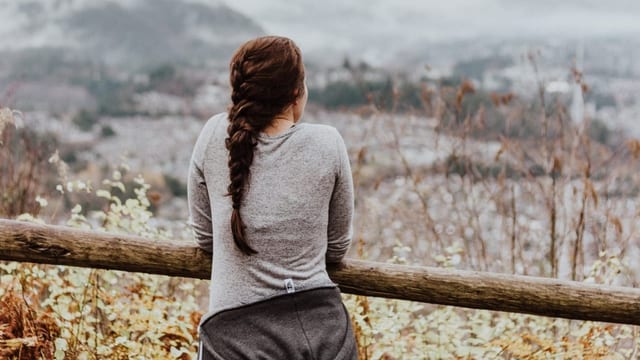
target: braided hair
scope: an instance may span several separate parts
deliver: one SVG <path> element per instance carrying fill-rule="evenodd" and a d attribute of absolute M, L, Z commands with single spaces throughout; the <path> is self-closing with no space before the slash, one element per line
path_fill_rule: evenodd
<path fill-rule="evenodd" d="M 247 243 L 244 223 L 240 211 L 246 188 L 249 184 L 250 170 L 259 133 L 273 122 L 274 118 L 297 100 L 304 92 L 304 68 L 300 50 L 293 41 L 287 38 L 275 36 L 265 36 L 248 41 L 235 51 L 230 63 L 230 81 L 232 89 L 231 99 L 232 103 L 228 111 L 229 123 L 225 145 L 229 153 L 228 162 L 230 181 L 227 190 L 232 202 L 231 228 L 235 245 L 245 254 L 250 255 L 258 253 Z"/>

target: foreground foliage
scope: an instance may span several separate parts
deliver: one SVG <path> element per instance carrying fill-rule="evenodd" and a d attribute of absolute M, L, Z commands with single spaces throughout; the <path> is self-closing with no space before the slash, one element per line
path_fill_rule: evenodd
<path fill-rule="evenodd" d="M 197 348 L 197 327 L 204 305 L 198 302 L 206 292 L 206 282 L 152 275 L 48 265 L 22 264 L 11 262 L 0 265 L 0 355 L 12 359 L 194 359 Z M 638 329 L 631 326 L 610 325 L 477 310 L 468 310 L 402 301 L 345 295 L 344 299 L 354 321 L 361 359 L 456 359 L 513 358 L 519 359 L 580 358 L 625 359 L 636 357 L 640 345 Z M 78 205 L 74 208 L 68 222 L 69 226 L 98 229 L 116 233 L 128 233 L 164 240 L 170 235 L 151 226 L 153 219 L 146 194 L 149 186 L 140 177 L 136 178 L 135 198 L 123 200 L 111 194 L 112 189 L 122 189 L 122 169 L 114 172 L 113 178 L 104 181 L 104 187 L 94 192 L 80 182 L 71 182 L 66 191 L 81 189 L 89 196 L 99 196 L 105 200 L 105 211 L 93 212 L 88 219 Z M 464 249 L 450 247 L 439 258 L 444 266 L 451 266 Z M 403 255 L 410 249 L 397 245 L 396 254 L 390 261 L 404 263 Z M 600 262 L 593 271 L 599 273 L 612 262 Z M 22 215 L 21 220 L 42 221 L 27 215 Z"/>

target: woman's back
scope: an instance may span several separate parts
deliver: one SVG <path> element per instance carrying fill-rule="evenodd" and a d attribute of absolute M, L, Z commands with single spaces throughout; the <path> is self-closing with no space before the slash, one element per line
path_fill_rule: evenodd
<path fill-rule="evenodd" d="M 346 148 L 340 135 L 334 128 L 324 125 L 298 124 L 306 105 L 308 92 L 300 49 L 289 38 L 266 36 L 247 41 L 235 51 L 230 62 L 231 103 L 228 112 L 213 116 L 203 128 L 195 146 L 189 169 L 188 189 L 190 220 L 200 247 L 212 254 L 213 264 L 209 311 L 200 322 L 200 360 L 288 359 L 341 360 L 357 358 L 357 349 L 349 315 L 342 301 L 341 292 L 326 273 L 326 262 L 339 262 L 350 245 L 354 200 L 350 166 Z"/>
<path fill-rule="evenodd" d="M 222 113 L 211 118 L 204 127 L 196 144 L 191 162 L 189 189 L 189 200 L 192 205 L 192 221 L 198 243 L 203 248 L 213 252 L 213 265 L 209 312 L 203 319 L 223 310 L 262 300 L 289 292 L 336 285 L 327 276 L 325 262 L 339 262 L 349 247 L 352 232 L 351 225 L 353 210 L 353 188 L 347 152 L 343 140 L 335 128 L 325 125 L 300 123 L 273 137 L 262 133 L 258 136 L 249 178 L 240 212 L 244 221 L 247 241 L 257 254 L 247 255 L 240 251 L 234 243 L 229 220 L 232 209 L 231 198 L 226 195 L 229 181 L 228 152 L 225 146 L 228 123 L 227 113 Z"/>

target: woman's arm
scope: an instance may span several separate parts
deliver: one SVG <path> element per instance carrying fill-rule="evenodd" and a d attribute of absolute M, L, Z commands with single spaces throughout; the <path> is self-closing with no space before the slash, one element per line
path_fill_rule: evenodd
<path fill-rule="evenodd" d="M 194 231 L 195 239 L 199 247 L 208 252 L 213 252 L 213 247 L 212 230 L 211 211 L 209 197 L 207 187 L 202 170 L 192 159 L 189 169 L 187 188 L 189 211 L 189 219 L 188 223 Z"/>
<path fill-rule="evenodd" d="M 224 114 L 220 114 L 208 120 L 201 132 L 196 142 L 190 161 L 188 173 L 187 189 L 189 213 L 189 218 L 188 223 L 194 231 L 195 239 L 200 248 L 208 252 L 213 252 L 213 245 L 211 205 L 208 191 L 203 169 L 204 157 L 209 142 L 212 137 L 214 131 Z"/>
<path fill-rule="evenodd" d="M 335 183 L 329 207 L 328 238 L 328 246 L 326 256 L 326 263 L 335 263 L 339 262 L 343 259 L 349 248 L 352 240 L 353 230 L 352 226 L 354 207 L 354 193 L 352 176 L 347 149 L 342 138 L 338 133 L 337 143 L 338 151 L 338 169 Z"/>

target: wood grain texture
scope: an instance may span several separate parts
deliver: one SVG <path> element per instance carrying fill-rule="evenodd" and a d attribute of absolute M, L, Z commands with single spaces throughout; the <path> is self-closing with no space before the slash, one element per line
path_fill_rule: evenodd
<path fill-rule="evenodd" d="M 544 278 L 426 267 L 395 265 L 351 259 L 346 259 L 343 263 L 328 267 L 329 274 L 345 293 L 417 301 L 427 303 L 575 319 L 640 325 L 640 288 L 613 287 Z M 147 239 L 139 237 L 76 229 L 58 226 L 44 225 L 0 219 L 0 260 L 54 264 L 109 269 L 205 279 L 210 279 L 211 260 L 209 255 L 196 247 L 194 243 L 183 241 L 172 242 Z"/>

